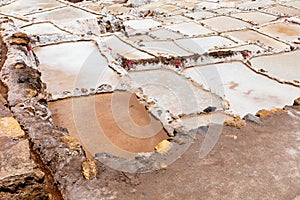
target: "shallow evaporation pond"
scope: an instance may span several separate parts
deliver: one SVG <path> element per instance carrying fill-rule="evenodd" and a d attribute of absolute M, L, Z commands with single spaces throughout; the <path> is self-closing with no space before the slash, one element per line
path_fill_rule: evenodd
<path fill-rule="evenodd" d="M 115 36 L 110 36 L 106 37 L 103 37 L 104 40 L 108 47 L 112 49 L 112 52 L 120 55 L 126 58 L 127 59 L 131 60 L 131 59 L 135 60 L 142 59 L 153 59 L 154 57 L 149 54 L 136 49 L 122 41 L 117 37 Z"/>
<path fill-rule="evenodd" d="M 79 20 L 79 19 L 96 18 L 96 15 L 89 13 L 80 9 L 79 9 L 72 7 L 64 7 L 64 8 L 53 10 L 41 13 L 39 13 L 31 15 L 29 16 L 42 20 L 50 20 L 54 22 L 68 22 Z"/>
<path fill-rule="evenodd" d="M 73 94 L 77 87 L 80 91 L 83 87 L 87 90 L 95 89 L 102 84 L 112 85 L 112 90 L 119 81 L 119 76 L 110 68 L 109 68 L 106 60 L 100 53 L 95 43 L 90 41 L 86 42 L 65 43 L 54 45 L 35 48 L 34 50 L 40 61 L 39 68 L 42 74 L 42 79 L 47 85 L 47 91 L 51 93 L 54 98 L 59 97 L 67 91 Z"/>
<path fill-rule="evenodd" d="M 259 71 L 263 70 L 266 74 L 279 80 L 288 82 L 293 83 L 300 86 L 300 65 L 299 61 L 300 55 L 300 51 L 295 51 L 291 52 L 279 54 L 267 56 L 257 57 L 250 60 L 252 66 L 255 70 Z"/>
<path fill-rule="evenodd" d="M 70 6 L 45 12 L 29 15 L 29 17 L 35 18 L 39 20 L 43 20 L 50 21 L 58 26 L 63 29 L 65 29 L 74 34 L 81 34 L 89 32 L 92 33 L 96 34 L 100 34 L 100 30 L 99 26 L 97 22 L 97 15 L 92 14 L 83 10 L 75 8 Z"/>
<path fill-rule="evenodd" d="M 176 40 L 176 43 L 183 48 L 187 50 L 191 51 L 195 53 L 201 54 L 213 49 L 218 48 L 231 47 L 236 45 L 236 43 L 224 37 L 218 36 L 208 36 L 210 37 L 206 37 L 192 38 Z"/>
<path fill-rule="evenodd" d="M 142 104 L 140 104 L 135 95 L 128 92 L 116 92 L 92 96 L 67 99 L 48 103 L 51 111 L 54 124 L 63 127 L 67 128 L 71 136 L 79 139 L 90 156 L 93 156 L 97 153 L 107 153 L 121 157 L 134 158 L 138 153 L 147 152 L 153 152 L 156 145 L 163 140 L 168 138 L 167 134 L 164 130 L 160 122 L 155 119 L 150 115 Z"/>
<path fill-rule="evenodd" d="M 30 13 L 39 11 L 43 9 L 49 9 L 65 5 L 55 0 L 17 0 L 19 1 L 14 1 L 14 2 L 5 6 L 0 7 L 0 11 L 7 13 L 17 13 L 22 15 L 23 14 L 30 14 Z"/>
<path fill-rule="evenodd" d="M 254 12 L 242 12 L 234 14 L 231 16 L 235 17 L 252 22 L 253 22 L 259 25 L 265 24 L 265 23 L 276 20 L 277 18 L 276 16 L 256 11 Z"/>
<path fill-rule="evenodd" d="M 276 23 L 265 26 L 260 28 L 261 31 L 274 37 L 277 37 L 281 39 L 281 40 L 293 42 L 291 41 L 298 41 L 298 39 L 300 35 L 300 25 L 292 23 L 288 23 L 284 22 L 282 23 Z M 299 11 L 300 13 L 300 10 Z"/>
<path fill-rule="evenodd" d="M 196 85 L 190 81 L 170 70 L 158 69 L 159 70 L 140 71 L 134 72 L 130 72 L 129 75 L 132 79 L 136 85 L 138 87 L 142 88 L 144 93 L 149 97 L 153 98 L 157 100 L 159 106 L 163 107 L 163 109 L 167 110 L 176 115 L 197 113 L 202 111 L 209 106 L 213 106 L 219 109 L 223 109 L 223 105 L 220 97 L 202 89 L 201 87 Z"/>
<path fill-rule="evenodd" d="M 226 99 L 230 102 L 230 110 L 235 114 L 243 116 L 249 113 L 255 114 L 258 110 L 263 109 L 281 108 L 288 104 L 292 104 L 294 99 L 298 98 L 300 93 L 300 89 L 294 86 L 283 84 L 256 73 L 240 62 L 234 62 L 230 63 L 224 63 L 212 65 L 194 67 L 184 70 L 184 74 L 205 87 L 210 89 Z"/>
<path fill-rule="evenodd" d="M 185 35 L 191 36 L 204 35 L 209 34 L 214 32 L 210 30 L 199 24 L 192 21 L 193 22 L 188 22 L 184 23 L 176 24 L 170 26 L 166 26 L 166 28 L 171 30 L 175 32 L 178 32 Z"/>
<path fill-rule="evenodd" d="M 259 41 L 259 42 L 271 47 L 276 51 L 282 51 L 286 49 L 289 49 L 289 46 L 283 43 L 264 35 L 252 30 L 243 30 L 239 31 L 235 31 L 226 33 L 226 35 L 228 35 L 232 37 L 236 40 L 240 40 L 242 42 L 246 43 L 250 41 L 251 42 L 255 42 Z"/>
<path fill-rule="evenodd" d="M 39 24 L 35 24 L 28 26 L 27 26 L 21 29 L 28 33 L 34 35 L 32 34 L 40 35 L 44 35 L 61 34 L 69 34 L 65 32 L 54 26 L 53 24 L 49 23 L 37 23 Z"/>
<path fill-rule="evenodd" d="M 202 22 L 208 26 L 214 29 L 214 30 L 221 31 L 226 31 L 243 28 L 250 27 L 250 24 L 246 22 L 233 18 L 225 16 L 218 16 L 220 17 L 216 17 L 204 20 Z"/>

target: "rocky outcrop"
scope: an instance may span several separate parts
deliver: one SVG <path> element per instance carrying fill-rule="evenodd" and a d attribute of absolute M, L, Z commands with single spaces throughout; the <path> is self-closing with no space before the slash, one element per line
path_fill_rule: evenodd
<path fill-rule="evenodd" d="M 6 200 L 9 199 L 50 199 L 48 188 L 46 186 L 45 174 L 32 159 L 32 155 L 30 149 L 30 143 L 20 125 L 12 115 L 9 109 L 5 106 L 7 97 L 8 89 L 4 83 L 0 82 L 0 92 L 1 90 L 0 99 L 0 161 L 0 199 Z M 27 40 L 17 33 L 11 38 L 13 39 L 9 42 L 14 45 L 27 45 L 29 41 L 28 37 Z M 2 36 L 1 39 L 1 70 L 6 60 L 7 49 L 5 45 L 2 41 Z"/>
<path fill-rule="evenodd" d="M 6 19 L 1 19 L 3 40 L 7 48 L 7 58 L 1 70 L 1 79 L 8 89 L 8 104 L 15 118 L 20 124 L 25 132 L 25 136 L 20 137 L 29 138 L 32 151 L 36 160 L 42 165 L 49 178 L 49 188 L 53 199 L 68 198 L 70 192 L 69 187 L 78 181 L 84 180 L 81 170 L 82 162 L 86 159 L 81 146 L 73 148 L 73 143 L 68 143 L 71 139 L 66 140 L 60 139 L 69 135 L 66 130 L 54 126 L 50 117 L 50 113 L 47 107 L 46 94 L 44 90 L 45 86 L 40 79 L 40 73 L 37 68 L 37 61 L 32 50 L 28 47 L 30 44 L 29 38 L 25 33 L 20 33 L 10 20 Z M 13 138 L 11 146 L 12 150 L 5 150 L 6 157 L 1 159 L 15 158 L 11 166 L 16 166 L 24 171 L 17 174 L 13 174 L 9 177 L 17 176 L 17 179 L 6 179 L 7 192 L 13 194 L 14 189 L 8 189 L 14 187 L 19 188 L 18 183 L 27 188 L 24 192 L 17 190 L 19 195 L 32 195 L 26 199 L 36 199 L 27 187 L 31 187 L 34 181 L 41 181 L 42 178 L 36 178 L 35 174 L 41 174 L 41 171 L 36 172 L 36 166 L 30 158 L 29 151 L 29 141 L 20 139 L 22 142 L 16 144 Z M 5 124 L 11 124 L 12 128 L 15 128 L 16 124 L 6 120 Z M 8 135 L 1 140 L 9 140 Z M 13 197 L 21 200 L 24 197 Z M 24 177 L 23 174 L 28 174 L 28 178 Z M 18 151 L 23 153 L 14 155 Z M 23 165 L 18 166 L 18 162 Z M 5 166 L 10 166 L 6 162 Z M 13 184 L 10 187 L 9 183 Z M 52 186 L 57 184 L 57 187 Z M 12 172 L 17 171 L 13 169 Z"/>

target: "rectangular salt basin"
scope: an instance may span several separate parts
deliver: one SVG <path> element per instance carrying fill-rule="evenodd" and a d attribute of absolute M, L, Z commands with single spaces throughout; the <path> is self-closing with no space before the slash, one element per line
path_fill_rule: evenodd
<path fill-rule="evenodd" d="M 164 27 L 173 31 L 178 32 L 185 35 L 190 36 L 204 35 L 209 34 L 214 32 L 200 25 L 195 22 L 188 22 L 186 23 L 182 23 L 169 26 Z"/>
<path fill-rule="evenodd" d="M 45 9 L 49 9 L 62 6 L 65 5 L 55 0 L 18 0 L 16 1 L 15 1 L 10 4 L 0 7 L 0 11 L 6 13 L 12 14 L 15 13 L 21 15 L 29 14 L 35 12 Z"/>
<path fill-rule="evenodd" d="M 164 25 L 170 25 L 186 22 L 190 22 L 192 21 L 188 18 L 181 15 L 172 15 L 174 16 L 160 18 L 156 19 L 159 21 Z"/>
<path fill-rule="evenodd" d="M 119 76 L 111 69 L 109 68 L 106 60 L 100 53 L 95 43 L 93 42 L 74 42 L 35 48 L 34 50 L 40 61 L 39 68 L 42 74 L 42 79 L 47 85 L 47 90 L 51 93 L 54 98 L 62 98 L 66 92 L 73 94 L 76 88 L 80 90 L 83 88 L 89 91 L 91 88 L 96 90 L 99 85 L 107 84 L 114 88 L 117 84 L 119 80 Z"/>
<path fill-rule="evenodd" d="M 167 134 L 164 130 L 160 122 L 150 115 L 142 104 L 138 100 L 135 95 L 127 92 L 115 92 L 98 95 L 65 99 L 49 103 L 49 108 L 52 114 L 53 121 L 55 125 L 67 128 L 71 136 L 77 138 L 86 150 L 88 155 L 93 156 L 97 153 L 108 153 L 115 156 L 133 158 L 139 153 L 146 152 L 153 152 L 156 145 L 163 140 L 168 138 Z"/>
<path fill-rule="evenodd" d="M 214 106 L 218 108 L 218 109 L 222 109 L 222 103 L 221 99 L 217 96 L 210 93 L 204 90 L 200 87 L 195 86 L 193 83 L 181 76 L 170 70 L 164 70 L 160 69 L 158 70 L 154 70 L 134 72 L 130 72 L 129 75 L 139 88 L 140 86 L 146 95 L 157 100 L 158 104 L 175 115 L 186 114 L 201 112 L 209 106 Z"/>
<path fill-rule="evenodd" d="M 140 48 L 147 52 L 148 52 L 156 56 L 162 56 L 166 57 L 173 56 L 187 56 L 192 55 L 192 53 L 185 50 L 174 43 L 175 42 L 169 41 L 153 41 L 149 42 L 142 42 L 140 43 L 141 47 Z"/>
<path fill-rule="evenodd" d="M 125 20 L 124 25 L 136 30 L 148 30 L 152 28 L 154 28 L 160 25 L 161 25 L 161 23 L 156 21 L 152 19 L 142 19 L 138 20 L 132 20 L 126 21 Z"/>
<path fill-rule="evenodd" d="M 289 105 L 293 103 L 294 99 L 298 98 L 300 94 L 300 89 L 294 86 L 283 84 L 256 73 L 240 62 L 233 62 L 231 63 L 224 63 L 204 66 L 194 67 L 184 70 L 184 74 L 205 87 L 210 89 L 226 99 L 230 102 L 230 110 L 235 114 L 243 116 L 249 113 L 255 114 L 258 110 L 265 109 L 280 108 L 286 105 Z"/>
<path fill-rule="evenodd" d="M 108 47 L 112 49 L 112 52 L 116 53 L 126 58 L 127 59 L 139 60 L 140 59 L 150 59 L 154 58 L 154 57 L 135 48 L 125 43 L 115 36 L 108 36 L 110 37 L 105 37 L 103 38 L 106 43 Z"/>
<path fill-rule="evenodd" d="M 97 17 L 98 16 L 82 10 L 72 7 L 66 7 L 59 9 L 45 12 L 36 14 L 30 15 L 30 17 L 36 18 L 39 20 L 43 20 L 50 21 L 62 29 L 64 29 L 75 34 L 85 34 L 89 33 L 92 34 L 100 34 L 100 28 L 98 24 Z"/>
<path fill-rule="evenodd" d="M 286 6 L 290 6 L 295 8 L 300 9 L 300 1 L 298 0 L 293 0 L 295 1 L 290 1 L 285 3 Z"/>
<path fill-rule="evenodd" d="M 267 7 L 274 4 L 274 1 L 272 0 L 257 0 L 255 1 L 245 1 L 239 4 L 239 7 L 242 8 L 253 9 L 261 7 Z"/>
<path fill-rule="evenodd" d="M 300 50 L 296 51 L 285 53 L 267 56 L 257 57 L 250 60 L 251 64 L 251 65 L 254 69 L 258 71 L 262 69 L 265 71 L 264 73 L 281 81 L 284 81 L 292 83 L 297 85 L 300 86 L 300 65 L 299 61 L 300 55 Z"/>
<path fill-rule="evenodd" d="M 171 14 L 175 11 L 180 9 L 179 7 L 172 5 L 165 3 L 167 2 L 161 1 L 154 1 L 156 2 L 151 2 L 142 6 L 141 5 L 138 9 L 137 7 L 137 11 L 148 10 L 152 11 L 161 12 L 169 14 Z M 138 2 L 137 0 L 136 2 Z"/>
<path fill-rule="evenodd" d="M 293 8 L 280 5 L 275 5 L 275 6 L 267 8 L 267 10 L 273 12 L 287 15 L 291 16 L 295 16 L 300 14 L 300 10 L 298 9 Z"/>
<path fill-rule="evenodd" d="M 254 22 L 256 24 L 260 25 L 264 24 L 268 22 L 270 22 L 277 19 L 277 17 L 269 14 L 263 13 L 256 11 L 252 12 L 244 12 L 233 14 L 231 16 L 245 20 L 250 22 Z"/>
<path fill-rule="evenodd" d="M 161 29 L 160 29 L 153 31 L 149 32 L 149 35 L 154 38 L 156 39 L 163 40 L 175 40 L 183 37 L 184 36 L 180 34 L 163 28 Z"/>
<path fill-rule="evenodd" d="M 239 29 L 250 27 L 250 24 L 246 22 L 233 18 L 225 16 L 218 16 L 220 17 L 216 17 L 208 19 L 201 21 L 202 22 L 213 29 L 217 31 L 227 31 Z"/>
<path fill-rule="evenodd" d="M 25 32 L 30 34 L 45 35 L 63 34 L 69 34 L 61 30 L 52 24 L 50 23 L 37 23 L 39 24 L 35 24 L 28 26 L 22 28 Z"/>
<path fill-rule="evenodd" d="M 289 46 L 283 43 L 264 35 L 252 30 L 241 30 L 243 31 L 239 31 L 229 32 L 225 34 L 228 35 L 238 40 L 245 42 L 255 42 L 259 41 L 259 42 L 264 44 L 274 49 L 276 50 L 274 51 L 282 51 L 286 49 L 289 49 Z"/>
<path fill-rule="evenodd" d="M 53 22 L 58 22 L 75 21 L 79 19 L 94 18 L 98 17 L 97 16 L 93 14 L 87 12 L 73 7 L 66 7 L 59 9 L 31 15 L 29 16 L 42 20 L 50 20 Z"/>
<path fill-rule="evenodd" d="M 220 8 L 212 11 L 219 13 L 217 14 L 229 14 L 239 12 L 241 11 L 235 8 Z"/>
<path fill-rule="evenodd" d="M 136 44 L 141 42 L 143 41 L 148 42 L 153 41 L 155 40 L 151 37 L 147 35 L 143 34 L 141 35 L 136 35 L 128 37 L 127 37 L 124 35 L 119 35 L 120 39 L 126 42 L 131 44 L 134 43 Z"/>
<path fill-rule="evenodd" d="M 277 37 L 284 41 L 290 41 L 288 42 L 297 41 L 300 35 L 300 25 L 293 23 L 281 22 L 283 23 L 276 23 L 261 27 L 260 30 L 265 33 L 274 37 Z"/>
<path fill-rule="evenodd" d="M 185 14 L 185 16 L 192 18 L 192 19 L 199 20 L 212 17 L 216 15 L 216 14 L 213 13 L 208 11 L 200 11 L 196 12 L 193 12 Z"/>
<path fill-rule="evenodd" d="M 215 48 L 221 48 L 230 47 L 236 45 L 236 43 L 231 40 L 228 39 L 220 36 L 209 36 L 211 37 L 192 38 L 177 40 L 175 41 L 178 45 L 187 50 L 191 51 L 195 53 L 202 54 L 211 50 Z"/>

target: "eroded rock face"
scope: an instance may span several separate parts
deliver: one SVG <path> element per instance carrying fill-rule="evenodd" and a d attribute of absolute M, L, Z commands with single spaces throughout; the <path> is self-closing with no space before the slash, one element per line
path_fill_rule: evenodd
<path fill-rule="evenodd" d="M 29 141 L 26 137 L 25 133 L 20 126 L 16 119 L 13 118 L 9 109 L 5 106 L 6 104 L 8 89 L 6 85 L 1 80 L 0 89 L 0 161 L 0 199 L 48 199 L 50 198 L 48 189 L 45 182 L 45 173 L 39 169 L 36 163 L 32 159 L 30 148 Z M 12 45 L 27 45 L 30 39 L 23 33 L 18 32 L 12 35 Z M 1 38 L 1 69 L 6 60 L 7 49 L 2 41 L 2 36 Z"/>
<path fill-rule="evenodd" d="M 294 104 L 292 105 L 296 106 L 300 106 L 300 97 L 298 98 L 295 100 L 294 99 Z"/>
<path fill-rule="evenodd" d="M 5 143 L 8 147 L 4 149 L 0 149 L 0 161 L 1 159 L 0 168 L 0 199 L 49 199 L 49 192 L 45 186 L 44 179 L 44 173 L 38 169 L 34 162 L 30 159 L 30 155 L 29 144 L 28 140 L 22 140 L 18 142 L 13 141 L 11 139 L 5 138 L 11 141 Z M 3 140 L 3 137 L 0 137 L 0 140 Z M 10 147 L 6 144 L 11 144 Z"/>
<path fill-rule="evenodd" d="M 25 133 L 21 128 L 19 124 L 11 115 L 8 109 L 4 105 L 3 101 L 0 101 L 1 106 L 0 107 L 1 112 L 0 117 L 0 164 L 0 199 L 49 199 L 49 192 L 45 184 L 45 176 L 44 172 L 40 170 L 31 158 L 29 146 L 29 142 L 25 137 Z"/>
<path fill-rule="evenodd" d="M 83 152 L 81 148 L 71 149 L 67 141 L 63 140 L 60 140 L 60 138 L 67 135 L 67 132 L 54 127 L 49 120 L 49 113 L 45 99 L 46 95 L 43 91 L 43 85 L 40 79 L 40 74 L 37 69 L 36 62 L 29 49 L 23 47 L 23 44 L 10 44 L 10 34 L 13 35 L 15 30 L 3 22 L 1 26 L 7 28 L 5 31 L 9 33 L 4 39 L 8 49 L 8 57 L 2 69 L 2 79 L 4 83 L 8 88 L 8 102 L 15 117 L 19 121 L 26 133 L 33 143 L 32 149 L 41 160 L 41 161 L 54 175 L 59 184 L 59 188 L 65 191 L 67 186 L 83 177 L 81 174 L 81 164 L 85 159 Z M 19 68 L 14 67 L 19 63 L 24 63 L 23 67 Z M 70 174 L 70 165 L 74 169 L 78 168 Z M 18 60 L 15 59 L 14 55 L 20 55 Z M 32 165 L 30 169 L 34 168 L 31 160 L 27 156 Z M 22 165 L 20 168 L 29 169 L 23 166 Z M 21 163 L 26 163 L 23 159 Z M 26 152 L 29 153 L 29 147 Z M 68 176 L 67 180 L 64 179 Z M 10 157 L 14 157 L 12 154 Z"/>

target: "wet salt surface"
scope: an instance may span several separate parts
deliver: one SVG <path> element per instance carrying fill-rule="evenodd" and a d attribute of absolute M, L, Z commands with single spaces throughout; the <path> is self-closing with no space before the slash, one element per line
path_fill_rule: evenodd
<path fill-rule="evenodd" d="M 202 22 L 213 29 L 217 31 L 227 31 L 244 28 L 250 27 L 250 24 L 246 22 L 233 18 L 225 16 L 220 16 L 218 17 L 212 18 L 204 20 Z"/>
<path fill-rule="evenodd" d="M 210 37 L 192 38 L 177 40 L 176 43 L 180 46 L 192 52 L 201 54 L 213 49 L 217 47 L 217 48 L 221 48 L 228 47 L 236 45 L 237 44 L 233 41 L 223 37 L 219 36 L 212 36 Z"/>
<path fill-rule="evenodd" d="M 126 26 L 128 26 L 136 30 L 147 30 L 158 26 L 162 24 L 158 22 L 151 19 L 141 19 L 139 20 L 133 20 L 125 21 L 124 24 Z"/>
<path fill-rule="evenodd" d="M 245 43 L 250 42 L 258 42 L 268 46 L 272 48 L 276 51 L 282 51 L 289 48 L 289 46 L 282 42 L 280 42 L 272 38 L 255 31 L 251 30 L 240 30 L 242 31 L 227 32 L 226 35 L 228 35 L 232 37 L 236 40 L 240 40 L 240 41 Z"/>
<path fill-rule="evenodd" d="M 149 35 L 154 38 L 162 40 L 174 39 L 172 40 L 178 39 L 183 37 L 184 36 L 180 34 L 166 29 L 160 29 L 153 31 L 149 32 Z"/>
<path fill-rule="evenodd" d="M 260 28 L 261 31 L 268 34 L 279 38 L 284 41 L 290 41 L 288 42 L 297 41 L 300 35 L 300 25 L 292 23 L 274 23 Z"/>
<path fill-rule="evenodd" d="M 5 13 L 13 13 L 24 14 L 28 14 L 39 11 L 42 9 L 50 9 L 58 7 L 65 5 L 55 0 L 19 0 L 12 3 L 1 7 L 0 10 L 1 11 Z"/>
<path fill-rule="evenodd" d="M 38 23 L 40 24 L 35 24 L 21 28 L 27 33 L 30 34 L 47 35 L 62 34 L 67 34 L 67 33 L 54 26 L 53 24 L 49 23 Z"/>
<path fill-rule="evenodd" d="M 53 10 L 35 14 L 29 15 L 31 17 L 41 21 L 47 21 L 49 20 L 56 25 L 63 29 L 65 29 L 73 33 L 74 34 L 86 33 L 90 32 L 96 34 L 100 34 L 100 31 L 99 26 L 97 22 L 97 15 L 92 14 L 87 12 L 80 9 L 69 7 L 64 7 L 64 8 Z M 65 14 L 68 13 L 67 15 Z"/>
<path fill-rule="evenodd" d="M 286 6 L 291 6 L 295 8 L 300 9 L 300 2 L 297 0 L 293 0 L 295 1 L 292 1 L 284 3 Z"/>
<path fill-rule="evenodd" d="M 267 10 L 273 12 L 282 14 L 292 16 L 298 15 L 300 14 L 300 10 L 298 9 L 293 8 L 280 5 L 276 5 L 270 8 L 267 8 Z"/>
<path fill-rule="evenodd" d="M 259 57 L 251 59 L 251 65 L 255 70 L 259 71 L 263 70 L 265 72 L 264 73 L 281 81 L 293 83 L 294 84 L 300 86 L 300 65 L 299 61 L 300 55 L 300 51 L 295 51 L 293 52 L 285 53 L 267 56 Z M 300 96 L 300 92 L 299 90 L 299 94 Z"/>
<path fill-rule="evenodd" d="M 201 20 L 207 18 L 209 18 L 215 16 L 215 14 L 211 12 L 205 11 L 197 11 L 199 12 L 188 13 L 184 15 L 186 16 L 196 20 Z"/>
<path fill-rule="evenodd" d="M 172 15 L 174 16 L 166 17 L 158 18 L 157 20 L 164 24 L 165 25 L 170 25 L 177 24 L 185 22 L 189 22 L 193 21 L 188 18 L 181 15 Z"/>
<path fill-rule="evenodd" d="M 108 47 L 111 48 L 113 53 L 116 53 L 128 59 L 137 59 L 135 60 L 142 59 L 148 59 L 155 58 L 149 54 L 143 52 L 137 49 L 136 49 L 125 43 L 115 36 L 108 36 L 110 37 L 105 37 L 104 39 Z"/>
<path fill-rule="evenodd" d="M 144 106 L 139 103 L 135 95 L 125 92 L 116 92 L 112 94 L 106 94 L 62 100 L 49 103 L 49 107 L 52 113 L 54 124 L 60 126 L 67 128 L 71 136 L 79 139 L 87 151 L 89 155 L 93 156 L 97 153 L 109 153 L 119 157 L 134 158 L 138 153 L 147 152 L 153 152 L 156 145 L 163 140 L 168 138 L 167 134 L 163 129 L 159 121 L 158 121 L 148 114 Z"/>
<path fill-rule="evenodd" d="M 193 54 L 185 50 L 171 41 L 153 41 L 151 42 L 141 42 L 140 45 L 141 46 L 140 48 L 155 55 L 156 56 L 160 56 L 162 55 L 167 56 L 171 55 L 172 56 L 188 56 Z"/>
<path fill-rule="evenodd" d="M 209 34 L 214 32 L 202 26 L 201 25 L 194 22 L 188 22 L 186 23 L 182 23 L 169 26 L 166 26 L 166 28 L 185 35 L 190 36 L 204 35 Z"/>
<path fill-rule="evenodd" d="M 256 12 L 245 12 L 233 14 L 231 16 L 241 19 L 245 20 L 246 21 L 253 22 L 259 25 L 266 24 L 264 23 L 270 22 L 277 19 L 277 17 L 272 15 L 255 11 Z"/>
<path fill-rule="evenodd" d="M 230 103 L 230 110 L 234 113 L 243 116 L 249 113 L 255 114 L 258 110 L 263 109 L 281 108 L 287 104 L 292 104 L 294 99 L 296 99 L 300 94 L 300 88 L 288 85 L 281 84 L 276 81 L 267 78 L 254 72 L 248 68 L 241 62 L 234 62 L 230 63 L 225 63 L 213 65 L 195 67 L 184 70 L 184 74 L 192 78 L 193 80 L 221 96 L 225 97 Z M 215 73 L 216 69 L 218 73 Z"/>
<path fill-rule="evenodd" d="M 150 71 L 130 72 L 129 75 L 138 86 L 142 88 L 145 94 L 152 98 L 156 99 L 162 107 L 166 110 L 168 110 L 175 115 L 186 114 L 201 112 L 209 106 L 214 106 L 218 108 L 218 109 L 222 109 L 222 104 L 221 99 L 214 95 L 196 86 L 191 82 L 185 79 L 172 71 L 168 70 L 152 70 Z"/>
<path fill-rule="evenodd" d="M 102 84 L 109 84 L 114 88 L 118 82 L 119 78 L 112 69 L 109 68 L 106 60 L 100 53 L 95 43 L 93 42 L 78 42 L 74 43 L 66 43 L 36 48 L 34 50 L 40 61 L 40 65 L 39 67 L 42 73 L 42 79 L 47 85 L 47 90 L 51 93 L 54 98 L 61 96 L 66 92 L 75 93 L 77 87 L 80 91 L 83 88 L 90 90 L 91 88 L 95 89 Z"/>

